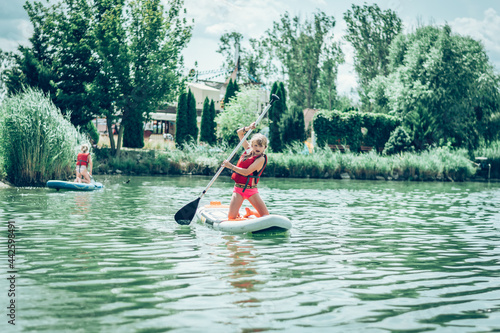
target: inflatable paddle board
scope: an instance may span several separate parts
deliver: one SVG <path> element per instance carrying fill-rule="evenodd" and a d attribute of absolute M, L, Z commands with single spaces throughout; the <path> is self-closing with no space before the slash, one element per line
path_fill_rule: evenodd
<path fill-rule="evenodd" d="M 61 189 L 69 190 L 84 191 L 91 191 L 103 188 L 104 187 L 102 183 L 97 182 L 89 184 L 85 183 L 78 183 L 66 181 L 56 180 L 49 180 L 47 183 L 47 187 L 50 188 L 56 189 L 58 191 Z"/>
<path fill-rule="evenodd" d="M 235 220 L 228 220 L 229 205 L 224 205 L 219 202 L 211 202 L 210 204 L 202 207 L 197 210 L 197 217 L 201 222 L 210 226 L 217 230 L 234 233 L 245 233 L 249 232 L 253 233 L 270 232 L 285 232 L 292 228 L 292 223 L 288 218 L 278 215 L 269 215 L 262 217 L 251 216 L 239 218 Z M 245 216 L 245 212 L 240 210 L 240 216 Z"/>

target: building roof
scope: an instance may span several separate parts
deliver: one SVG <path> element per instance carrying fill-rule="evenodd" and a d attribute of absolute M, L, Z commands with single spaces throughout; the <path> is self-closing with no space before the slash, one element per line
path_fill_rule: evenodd
<path fill-rule="evenodd" d="M 189 83 L 188 86 L 191 87 L 193 87 L 202 90 L 216 92 L 217 92 L 218 94 L 219 90 L 201 83 Z"/>

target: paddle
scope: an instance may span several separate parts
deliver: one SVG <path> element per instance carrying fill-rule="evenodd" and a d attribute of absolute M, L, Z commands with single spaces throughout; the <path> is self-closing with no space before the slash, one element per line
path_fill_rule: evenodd
<path fill-rule="evenodd" d="M 195 215 L 200 201 L 203 196 L 208 190 L 222 172 L 225 167 L 221 166 L 215 175 L 201 194 L 198 198 L 183 207 L 176 213 L 174 217 L 177 223 L 181 225 L 186 225 L 190 224 L 193 219 Z M 270 101 L 268 106 L 264 109 L 254 124 L 258 125 L 268 111 L 276 100 L 279 100 L 279 97 L 273 94 Z M 247 132 L 239 143 L 226 160 L 231 160 L 235 154 L 245 141 L 252 131 L 251 127 L 250 130 Z"/>

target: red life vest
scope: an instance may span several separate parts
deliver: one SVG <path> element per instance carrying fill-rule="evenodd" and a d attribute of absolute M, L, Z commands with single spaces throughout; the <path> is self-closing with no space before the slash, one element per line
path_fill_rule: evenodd
<path fill-rule="evenodd" d="M 76 165 L 79 165 L 88 166 L 88 159 L 89 153 L 79 153 L 77 156 L 77 161 Z"/>
<path fill-rule="evenodd" d="M 265 155 L 253 156 L 245 160 L 244 159 L 246 152 L 244 152 L 241 156 L 236 166 L 241 168 L 246 169 L 259 157 L 264 156 L 265 159 L 263 167 L 258 171 L 254 171 L 252 175 L 244 176 L 234 172 L 231 177 L 236 183 L 245 185 L 242 192 L 244 192 L 248 185 L 252 186 L 253 184 L 250 183 L 253 178 L 256 186 L 259 180 L 261 175 L 267 164 L 267 156 Z"/>

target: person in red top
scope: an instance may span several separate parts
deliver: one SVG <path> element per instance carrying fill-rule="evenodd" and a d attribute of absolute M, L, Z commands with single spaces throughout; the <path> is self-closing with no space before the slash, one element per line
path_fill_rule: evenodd
<path fill-rule="evenodd" d="M 235 185 L 229 208 L 228 219 L 237 219 L 240 207 L 246 198 L 258 212 L 254 213 L 247 209 L 247 216 L 251 214 L 258 216 L 256 217 L 269 215 L 268 209 L 258 192 L 257 185 L 259 178 L 263 171 L 267 163 L 267 157 L 264 153 L 267 147 L 267 138 L 261 134 L 255 134 L 249 142 L 245 140 L 242 145 L 245 150 L 236 165 L 231 164 L 227 159 L 221 165 L 230 169 L 234 172 L 231 178 L 235 181 Z M 237 130 L 238 136 L 241 141 L 249 128 L 255 129 L 255 122 L 248 127 L 244 127 Z"/>
<path fill-rule="evenodd" d="M 85 183 L 91 183 L 92 165 L 93 167 L 91 156 L 89 152 L 89 148 L 87 144 L 83 144 L 81 147 L 81 152 L 77 155 L 76 170 L 76 177 L 75 182 L 80 183 L 84 182 Z M 83 180 L 82 178 L 83 175 Z"/>

